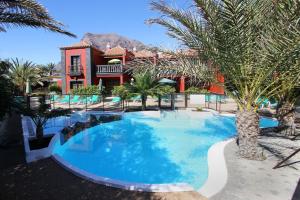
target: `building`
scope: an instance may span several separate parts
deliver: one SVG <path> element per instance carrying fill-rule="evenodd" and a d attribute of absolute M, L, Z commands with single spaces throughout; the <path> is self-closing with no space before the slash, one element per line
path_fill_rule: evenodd
<path fill-rule="evenodd" d="M 83 41 L 70 46 L 60 48 L 61 50 L 62 82 L 62 90 L 63 94 L 69 93 L 74 88 L 91 85 L 98 85 L 100 80 L 101 79 L 106 91 L 110 92 L 114 86 L 121 85 L 126 82 L 130 82 L 132 77 L 127 72 L 128 63 L 136 59 L 146 58 L 151 59 L 154 63 L 161 57 L 157 54 L 147 50 L 137 51 L 134 49 L 131 51 L 125 48 L 118 46 L 111 48 L 109 43 L 105 51 L 98 49 L 94 46 Z M 178 92 L 183 93 L 186 87 L 186 77 L 175 77 L 174 79 L 177 83 L 176 87 Z M 211 86 L 211 92 L 224 93 L 223 88 L 219 88 L 218 86 Z"/>

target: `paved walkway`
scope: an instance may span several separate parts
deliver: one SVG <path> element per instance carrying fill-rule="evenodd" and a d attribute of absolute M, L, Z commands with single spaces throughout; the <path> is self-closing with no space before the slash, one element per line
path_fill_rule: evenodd
<path fill-rule="evenodd" d="M 220 192 L 209 200 L 292 200 L 300 200 L 300 153 L 286 164 L 289 165 L 278 169 L 272 169 L 282 158 L 293 152 L 293 150 L 300 147 L 300 140 L 293 142 L 287 139 L 269 136 L 263 136 L 260 140 L 260 144 L 264 146 L 267 157 L 266 161 L 252 161 L 239 158 L 237 154 L 237 147 L 233 141 L 225 147 L 225 156 L 228 169 L 228 182 L 221 192 Z M 295 190 L 298 184 L 297 193 Z"/>

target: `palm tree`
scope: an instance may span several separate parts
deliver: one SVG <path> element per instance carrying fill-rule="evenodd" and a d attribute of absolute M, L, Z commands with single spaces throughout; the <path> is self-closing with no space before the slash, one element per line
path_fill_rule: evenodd
<path fill-rule="evenodd" d="M 26 86 L 26 82 L 28 82 L 28 81 L 34 86 L 40 84 L 38 85 L 43 85 L 42 78 L 40 75 L 39 69 L 30 61 L 27 61 L 23 62 L 16 58 L 17 59 L 12 59 L 9 63 L 9 76 L 14 85 L 15 85 L 22 94 L 24 94 Z"/>
<path fill-rule="evenodd" d="M 44 126 L 47 122 L 49 119 L 61 116 L 64 116 L 71 113 L 69 109 L 49 109 L 49 105 L 45 103 L 44 99 L 40 99 L 40 104 L 38 108 L 39 109 L 32 109 L 16 102 L 15 103 L 14 105 L 17 110 L 24 115 L 29 116 L 32 120 L 36 126 L 36 139 L 41 141 L 43 139 L 44 133 Z"/>
<path fill-rule="evenodd" d="M 61 33 L 73 37 L 77 37 L 73 34 L 63 29 L 64 25 L 51 17 L 46 9 L 40 4 L 34 0 L 0 0 L 0 32 L 6 32 L 6 29 L 15 26 L 27 26 L 35 28 L 44 28 L 51 31 Z"/>
<path fill-rule="evenodd" d="M 39 68 L 40 72 L 42 76 L 46 76 L 48 77 L 53 75 L 56 70 L 55 71 L 56 65 L 55 63 L 49 63 L 45 65 L 40 65 L 36 67 Z"/>
<path fill-rule="evenodd" d="M 156 80 L 149 72 L 144 72 L 146 73 L 139 73 L 134 75 L 134 82 L 130 84 L 127 85 L 129 91 L 133 94 L 139 95 L 141 96 L 142 106 L 142 110 L 145 110 L 146 108 L 146 104 L 147 98 L 149 95 L 153 95 L 155 92 L 155 90 L 158 86 L 158 84 Z"/>
<path fill-rule="evenodd" d="M 55 63 L 48 63 L 46 66 L 47 70 L 49 74 L 47 75 L 52 76 L 55 71 L 56 65 Z"/>
<path fill-rule="evenodd" d="M 285 74 L 283 70 L 278 78 L 276 72 L 279 66 L 278 61 L 282 55 L 274 61 L 268 57 L 269 49 L 273 47 L 273 36 L 277 34 L 274 30 L 274 19 L 279 17 L 276 12 L 287 1 L 270 1 L 248 0 L 244 1 L 238 0 L 222 0 L 218 1 L 208 0 L 194 0 L 194 6 L 187 10 L 178 9 L 168 5 L 162 1 L 156 2 L 152 2 L 152 8 L 164 15 L 160 18 L 149 20 L 150 23 L 157 23 L 167 28 L 170 36 L 177 39 L 189 48 L 197 50 L 203 62 L 212 62 L 215 67 L 222 73 L 225 79 L 225 87 L 226 93 L 234 99 L 238 105 L 237 119 L 236 122 L 238 133 L 239 154 L 244 158 L 260 160 L 264 158 L 262 151 L 258 146 L 259 122 L 259 117 L 257 113 L 257 109 L 262 102 L 261 99 L 274 97 L 280 86 L 279 82 Z M 293 4 L 297 4 L 297 0 L 287 0 Z M 289 46 L 289 52 L 295 52 L 293 48 Z M 295 11 L 294 17 L 298 18 Z M 186 68 L 185 71 L 192 71 Z M 298 39 L 300 34 L 296 34 Z M 295 48 L 297 43 L 293 43 Z M 289 21 L 285 22 L 289 25 Z"/>
<path fill-rule="evenodd" d="M 281 87 L 277 92 L 275 97 L 278 102 L 277 111 L 277 118 L 279 122 L 279 128 L 280 132 L 286 135 L 295 135 L 295 104 L 300 95 L 300 68 L 299 55 L 300 32 L 299 13 L 300 1 L 289 1 L 281 2 L 281 6 L 275 10 L 277 16 L 274 20 L 274 34 L 272 37 L 272 48 L 268 48 L 268 59 L 280 66 L 277 69 L 277 76 L 281 76 L 281 81 L 277 83 Z"/>
<path fill-rule="evenodd" d="M 8 61 L 0 61 L 0 102 L 0 121 L 2 120 L 6 113 L 10 110 L 11 104 L 13 100 L 12 95 L 12 89 L 13 87 L 8 75 L 9 71 L 9 65 Z"/>
<path fill-rule="evenodd" d="M 128 66 L 128 72 L 132 74 L 136 74 L 148 72 L 155 78 L 160 78 L 164 77 L 175 78 L 182 76 L 188 76 L 190 81 L 194 85 L 200 85 L 203 87 L 205 87 L 216 81 L 213 71 L 214 70 L 212 66 L 209 66 L 200 59 L 195 54 L 195 52 L 191 55 L 184 52 L 177 52 L 166 50 L 161 49 L 160 52 L 164 54 L 166 58 L 161 58 L 155 62 L 151 59 L 143 58 L 140 59 L 138 58 L 128 63 L 127 68 Z"/>

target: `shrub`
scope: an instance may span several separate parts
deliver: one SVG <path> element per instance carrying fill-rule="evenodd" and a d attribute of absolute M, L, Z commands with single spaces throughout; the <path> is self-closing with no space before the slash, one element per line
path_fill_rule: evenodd
<path fill-rule="evenodd" d="M 120 86 L 115 86 L 112 91 L 112 94 L 116 96 L 118 96 L 123 100 L 125 100 L 131 97 L 133 95 L 130 95 L 130 93 L 126 86 L 122 85 Z"/>
<path fill-rule="evenodd" d="M 89 85 L 91 86 L 76 88 L 71 91 L 73 95 L 87 95 L 100 94 L 100 92 L 98 86 L 94 85 Z"/>
<path fill-rule="evenodd" d="M 167 85 L 163 86 L 160 86 L 156 89 L 155 94 L 158 95 L 162 96 L 174 93 L 176 92 L 176 89 L 174 87 Z"/>
<path fill-rule="evenodd" d="M 62 91 L 61 87 L 56 84 L 51 84 L 48 89 L 49 89 L 50 92 L 61 93 Z"/>
<path fill-rule="evenodd" d="M 196 87 L 192 87 L 188 88 L 185 92 L 187 94 L 206 94 L 210 92 L 206 89 L 204 89 Z"/>
<path fill-rule="evenodd" d="M 199 107 L 196 107 L 196 111 L 200 111 L 199 112 L 203 111 L 203 109 L 200 105 Z"/>

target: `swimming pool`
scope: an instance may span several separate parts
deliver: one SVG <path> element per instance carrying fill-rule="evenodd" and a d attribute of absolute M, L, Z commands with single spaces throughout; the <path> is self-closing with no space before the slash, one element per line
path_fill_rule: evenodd
<path fill-rule="evenodd" d="M 195 189 L 199 189 L 203 185 L 207 178 L 208 174 L 207 153 L 209 148 L 216 143 L 225 140 L 234 136 L 236 132 L 234 117 L 215 115 L 209 112 L 194 112 L 181 111 L 177 112 L 141 112 L 125 113 L 122 120 L 99 125 L 81 132 L 70 139 L 63 145 L 57 144 L 54 149 L 53 154 L 58 156 L 70 165 L 74 166 L 85 172 L 114 180 L 136 183 L 147 184 L 163 184 L 186 183 L 190 185 Z M 275 126 L 277 122 L 269 119 L 261 119 L 261 127 L 266 127 Z"/>

